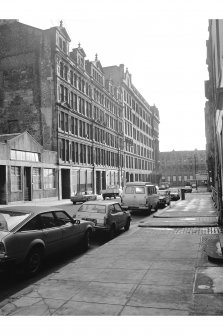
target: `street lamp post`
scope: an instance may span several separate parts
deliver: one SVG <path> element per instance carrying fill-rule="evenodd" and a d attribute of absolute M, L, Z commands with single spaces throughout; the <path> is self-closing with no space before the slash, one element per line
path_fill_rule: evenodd
<path fill-rule="evenodd" d="M 197 189 L 197 181 L 196 177 L 197 171 L 196 160 L 196 156 L 194 153 L 194 163 L 195 173 L 195 177 L 196 191 Z"/>

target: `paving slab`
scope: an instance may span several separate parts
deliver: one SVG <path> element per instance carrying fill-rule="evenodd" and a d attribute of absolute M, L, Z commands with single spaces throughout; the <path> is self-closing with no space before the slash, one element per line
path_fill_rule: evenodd
<path fill-rule="evenodd" d="M 183 310 L 189 310 L 192 302 L 191 287 L 186 286 L 186 288 L 182 286 L 182 285 L 178 287 L 174 286 L 143 285 L 139 285 L 132 296 L 128 301 L 127 306 L 137 306 L 155 308 L 163 308 Z"/>
<path fill-rule="evenodd" d="M 96 249 L 88 252 L 78 259 L 72 261 L 14 295 L 0 304 L 0 315 L 69 315 L 73 316 L 108 315 L 194 315 L 223 315 L 223 267 L 208 261 L 206 249 L 209 242 L 214 244 L 220 227 L 216 226 L 215 216 L 199 216 L 206 205 L 206 209 L 211 208 L 212 204 L 209 195 L 199 194 L 196 199 L 193 195 L 180 205 L 171 208 L 171 215 L 186 213 L 183 217 L 159 218 L 149 218 L 153 224 L 157 223 L 156 227 L 135 227 Z M 184 216 L 194 213 L 194 205 L 198 210 L 198 215 L 193 218 Z M 177 227 L 178 222 L 183 222 L 184 226 Z M 174 226 L 161 226 L 170 223 Z M 198 223 L 205 223 L 204 228 Z"/>

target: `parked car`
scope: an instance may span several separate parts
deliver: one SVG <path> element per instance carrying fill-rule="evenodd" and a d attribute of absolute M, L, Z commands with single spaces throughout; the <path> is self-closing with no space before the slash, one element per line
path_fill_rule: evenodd
<path fill-rule="evenodd" d="M 184 187 L 185 193 L 191 193 L 192 191 L 192 186 L 188 185 L 187 185 L 185 186 Z"/>
<path fill-rule="evenodd" d="M 80 192 L 76 194 L 71 196 L 70 200 L 75 204 L 78 202 L 84 202 L 92 200 L 97 200 L 97 195 L 95 194 L 93 194 L 85 192 Z"/>
<path fill-rule="evenodd" d="M 28 275 L 35 275 L 39 270 L 45 257 L 68 248 L 69 249 L 82 242 L 82 246 L 86 250 L 89 246 L 90 237 L 94 229 L 91 221 L 81 220 L 75 220 L 65 211 L 56 207 L 50 208 L 46 207 L 30 206 L 25 207 L 21 206 L 14 206 L 0 209 L 0 269 L 4 269 L 10 264 L 14 266 L 19 264 L 24 265 L 24 268 Z"/>
<path fill-rule="evenodd" d="M 159 202 L 159 207 L 165 207 L 166 205 L 170 205 L 171 198 L 170 197 L 170 191 L 168 190 L 158 190 Z"/>
<path fill-rule="evenodd" d="M 120 187 L 116 186 L 111 186 L 105 189 L 106 190 L 101 190 L 101 193 L 104 200 L 108 197 L 108 198 L 112 198 L 116 199 L 116 195 L 117 196 L 121 197 L 122 193 L 122 189 Z"/>
<path fill-rule="evenodd" d="M 180 190 L 177 188 L 171 188 L 169 189 L 170 193 L 170 197 L 171 201 L 175 201 L 180 199 Z"/>
<path fill-rule="evenodd" d="M 156 211 L 158 208 L 159 197 L 157 193 L 157 188 L 156 186 L 146 182 L 128 182 L 124 188 L 122 196 L 122 207 L 133 211 L 147 211 L 148 214 L 150 214 L 152 209 Z"/>
<path fill-rule="evenodd" d="M 93 221 L 95 225 L 94 227 L 96 232 L 99 231 L 104 231 L 108 233 L 111 239 L 113 238 L 119 229 L 124 228 L 126 232 L 130 227 L 131 218 L 131 214 L 127 211 L 123 210 L 118 201 L 113 200 L 109 200 L 105 201 L 101 200 L 96 202 L 92 201 L 85 204 L 82 204 L 75 214 L 75 218 L 89 221 L 89 220 Z"/>

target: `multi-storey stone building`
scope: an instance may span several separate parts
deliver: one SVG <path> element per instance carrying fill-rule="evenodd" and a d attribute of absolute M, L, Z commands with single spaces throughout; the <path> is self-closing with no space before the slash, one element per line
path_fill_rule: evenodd
<path fill-rule="evenodd" d="M 120 149 L 124 156 L 124 163 L 123 168 L 125 181 L 150 181 L 158 183 L 160 178 L 159 171 L 159 110 L 154 106 L 150 106 L 133 84 L 131 75 L 128 70 L 124 71 L 124 65 L 104 67 L 104 72 L 107 79 L 111 79 L 114 84 L 122 88 L 123 102 L 123 109 L 124 141 L 123 145 Z"/>
<path fill-rule="evenodd" d="M 125 80 L 120 83 L 107 75 L 106 68 L 102 67 L 97 55 L 94 61 L 86 60 L 86 55 L 83 48 L 79 45 L 70 51 L 70 38 L 62 23 L 58 26 L 45 30 L 38 29 L 15 21 L 4 21 L 0 26 L 0 134 L 28 132 L 42 145 L 45 150 L 52 150 L 57 152 L 59 198 L 69 198 L 72 192 L 99 192 L 109 185 L 119 185 L 126 180 L 147 180 L 155 168 L 154 156 L 158 154 L 158 146 L 154 147 L 154 143 L 158 143 L 158 135 L 159 113 L 155 107 L 151 108 L 132 85 L 130 76 L 126 70 Z M 33 176 L 30 176 L 30 188 L 31 184 Z"/>
<path fill-rule="evenodd" d="M 206 154 L 206 150 L 195 150 L 193 151 L 176 151 L 174 150 L 170 152 L 160 152 L 160 164 L 162 179 L 161 177 L 161 182 L 163 181 L 168 182 L 172 186 L 183 186 L 187 183 L 196 184 L 197 186 L 202 185 L 206 185 L 207 179 Z"/>

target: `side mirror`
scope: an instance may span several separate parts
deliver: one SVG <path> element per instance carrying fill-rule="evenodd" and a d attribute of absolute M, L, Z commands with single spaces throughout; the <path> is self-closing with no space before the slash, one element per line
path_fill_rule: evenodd
<path fill-rule="evenodd" d="M 74 218 L 73 223 L 79 225 L 80 224 L 80 220 L 76 219 L 75 220 Z"/>

